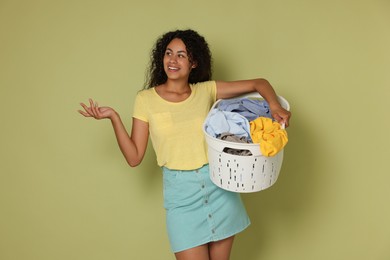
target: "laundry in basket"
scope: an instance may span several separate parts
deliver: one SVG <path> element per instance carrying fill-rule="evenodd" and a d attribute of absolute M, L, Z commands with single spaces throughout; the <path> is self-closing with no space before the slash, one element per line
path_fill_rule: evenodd
<path fill-rule="evenodd" d="M 283 159 L 283 149 L 279 151 L 276 155 L 268 157 L 261 154 L 259 143 L 244 143 L 232 142 L 216 138 L 214 134 L 208 129 L 206 123 L 213 114 L 214 109 L 218 107 L 219 103 L 223 100 L 218 100 L 213 106 L 207 117 L 203 128 L 208 148 L 208 152 L 210 171 L 210 179 L 218 186 L 229 191 L 245 193 L 261 191 L 273 185 L 277 180 L 281 167 Z M 251 93 L 239 98 L 263 99 L 258 93 Z M 289 103 L 283 97 L 278 96 L 279 101 L 284 108 L 289 110 Z M 232 151 L 239 151 L 242 153 L 232 153 Z"/>

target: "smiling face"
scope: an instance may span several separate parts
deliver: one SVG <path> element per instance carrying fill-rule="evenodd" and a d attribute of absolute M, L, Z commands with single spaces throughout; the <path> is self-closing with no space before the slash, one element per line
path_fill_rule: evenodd
<path fill-rule="evenodd" d="M 164 65 L 164 69 L 168 79 L 184 79 L 188 80 L 189 75 L 192 69 L 196 67 L 196 65 L 190 61 L 189 53 L 188 53 L 185 45 L 181 39 L 175 38 L 168 45 L 165 52 L 163 61 Z"/>

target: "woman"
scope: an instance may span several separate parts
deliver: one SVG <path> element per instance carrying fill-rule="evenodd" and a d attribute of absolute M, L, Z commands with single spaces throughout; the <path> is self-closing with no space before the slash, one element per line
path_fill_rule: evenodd
<path fill-rule="evenodd" d="M 185 259 L 216 259 L 220 260 L 229 259 L 234 237 L 248 226 L 250 222 L 239 195 L 219 188 L 210 181 L 207 157 L 207 147 L 203 136 L 202 125 L 213 103 L 218 99 L 232 98 L 247 93 L 257 91 L 265 98 L 269 105 L 273 116 L 276 120 L 288 126 L 291 113 L 282 108 L 271 85 L 264 79 L 243 80 L 230 82 L 222 81 L 211 81 L 211 54 L 207 43 L 203 37 L 193 30 L 178 30 L 164 34 L 158 39 L 152 52 L 149 74 L 145 89 L 138 93 L 135 101 L 131 134 L 129 135 L 115 110 L 110 107 L 101 107 L 90 98 L 88 106 L 82 103 L 83 111 L 79 111 L 83 116 L 98 119 L 110 118 L 120 148 L 129 165 L 134 167 L 140 164 L 146 151 L 149 135 L 156 153 L 158 165 L 162 167 L 164 188 L 164 206 L 166 210 L 167 228 L 172 250 L 178 260 Z"/>

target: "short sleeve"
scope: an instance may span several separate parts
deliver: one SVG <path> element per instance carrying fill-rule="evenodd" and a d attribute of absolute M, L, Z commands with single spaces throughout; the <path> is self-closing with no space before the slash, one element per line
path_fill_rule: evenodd
<path fill-rule="evenodd" d="M 215 101 L 216 103 L 217 95 L 217 90 L 216 81 L 210 81 L 210 90 L 213 104 Z"/>
<path fill-rule="evenodd" d="M 146 122 L 149 122 L 148 118 L 148 114 L 146 108 L 145 99 L 144 101 L 144 96 L 142 95 L 142 91 L 138 93 L 137 93 L 134 104 L 133 113 L 133 117 Z"/>

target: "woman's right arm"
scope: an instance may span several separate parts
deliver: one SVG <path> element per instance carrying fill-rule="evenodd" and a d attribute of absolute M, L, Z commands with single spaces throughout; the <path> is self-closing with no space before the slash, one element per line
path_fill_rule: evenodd
<path fill-rule="evenodd" d="M 79 110 L 79 113 L 86 117 L 93 117 L 96 119 L 103 119 L 107 118 L 110 119 L 112 124 L 119 147 L 126 160 L 131 167 L 134 167 L 140 164 L 144 156 L 147 147 L 149 132 L 149 127 L 148 123 L 133 117 L 133 121 L 131 135 L 128 134 L 124 126 L 118 113 L 113 109 L 109 107 L 99 107 L 91 98 L 89 101 L 90 105 L 89 107 L 82 103 L 80 105 L 86 110 L 84 111 Z"/>

